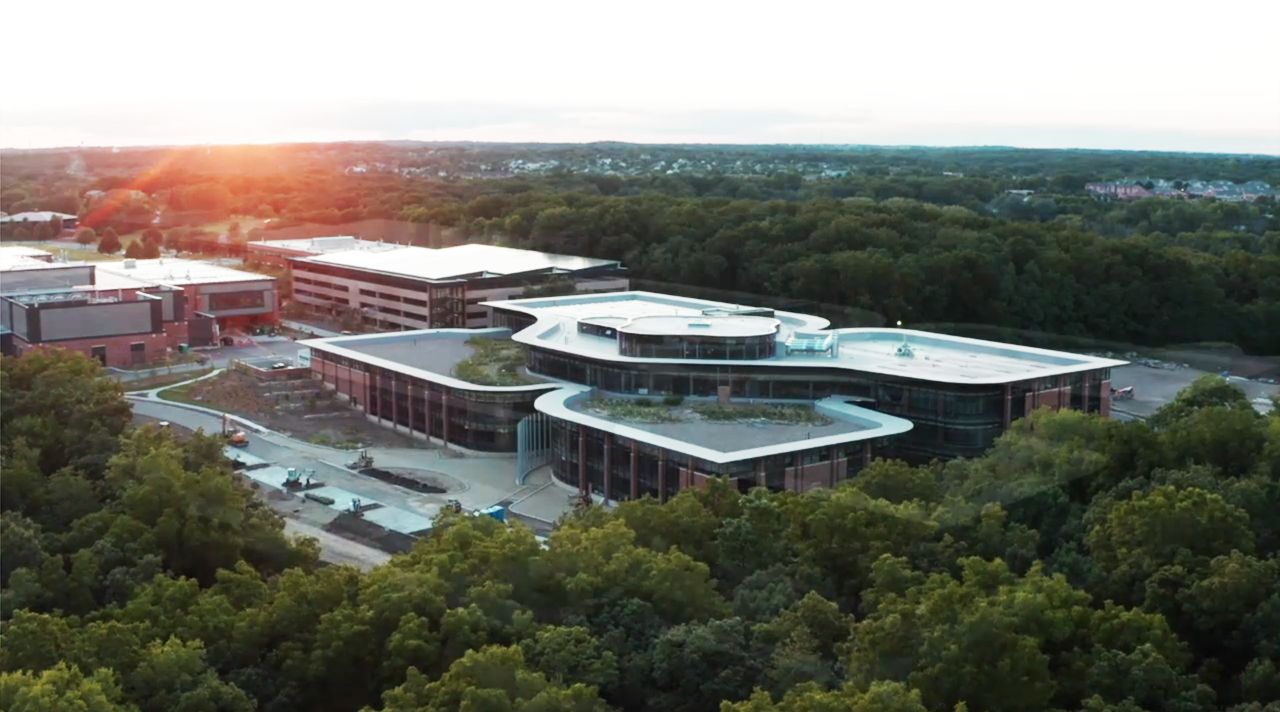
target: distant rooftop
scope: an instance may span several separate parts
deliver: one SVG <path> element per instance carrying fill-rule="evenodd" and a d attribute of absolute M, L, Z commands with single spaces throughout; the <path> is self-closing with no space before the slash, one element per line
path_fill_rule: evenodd
<path fill-rule="evenodd" d="M 0 246 L 0 262 L 20 258 L 28 258 L 49 261 L 52 257 L 52 253 L 45 250 L 19 245 L 11 245 L 7 246 Z"/>
<path fill-rule="evenodd" d="M 62 213 L 50 211 L 29 211 L 6 216 L 0 217 L 0 223 L 21 222 L 49 222 L 56 218 L 60 218 L 64 220 L 70 220 L 77 219 L 76 215 Z"/>
<path fill-rule="evenodd" d="M 111 275 L 142 282 L 180 286 L 219 283 L 259 281 L 273 279 L 268 276 L 226 267 L 210 262 L 172 258 L 157 258 L 94 263 L 100 278 Z"/>
<path fill-rule="evenodd" d="M 440 249 L 412 246 L 394 246 L 381 250 L 358 249 L 323 253 L 300 261 L 335 265 L 427 280 L 441 280 L 487 276 L 501 276 L 550 270 L 569 272 L 612 265 L 618 265 L 618 261 L 562 255 L 481 244 L 467 244 Z"/>
<path fill-rule="evenodd" d="M 904 419 L 863 408 L 836 397 L 819 400 L 812 405 L 818 413 L 830 419 L 827 424 L 790 424 L 770 422 L 696 420 L 685 422 L 655 423 L 636 422 L 606 415 L 590 409 L 592 389 L 581 386 L 566 386 L 539 397 L 534 406 L 539 410 L 558 418 L 709 461 L 721 463 L 855 442 L 908 432 L 913 425 Z"/>
<path fill-rule="evenodd" d="M 772 312 L 772 318 L 740 315 L 760 310 L 748 306 L 645 292 L 611 293 L 484 302 L 486 306 L 523 312 L 539 318 L 536 323 L 512 336 L 517 342 L 606 361 L 835 368 L 955 384 L 996 384 L 1124 365 L 1124 361 L 913 330 L 873 328 L 829 329 L 826 319 L 788 312 Z M 578 331 L 577 322 L 606 323 L 623 332 L 686 334 L 699 333 L 726 337 L 762 331 L 775 318 L 778 324 L 776 356 L 761 359 L 708 361 L 620 356 L 616 339 Z M 694 321 L 708 324 L 698 331 L 688 328 Z M 806 347 L 786 349 L 788 344 Z"/>
<path fill-rule="evenodd" d="M 353 236 L 327 236 L 319 237 L 256 241 L 248 243 L 249 248 L 259 247 L 272 248 L 313 255 L 318 255 L 346 251 L 367 251 L 396 249 L 402 245 L 378 241 L 366 240 Z"/>

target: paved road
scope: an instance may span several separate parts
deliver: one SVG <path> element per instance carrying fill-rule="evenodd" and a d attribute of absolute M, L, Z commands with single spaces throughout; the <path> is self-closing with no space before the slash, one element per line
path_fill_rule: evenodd
<path fill-rule="evenodd" d="M 450 487 L 444 494 L 424 494 L 353 472 L 343 466 L 355 456 L 353 452 L 311 444 L 269 431 L 263 433 L 248 427 L 249 443 L 245 451 L 270 463 L 287 468 L 293 467 L 314 471 L 313 478 L 354 493 L 364 499 L 433 518 L 450 498 L 457 499 L 466 510 L 477 510 L 503 502 L 521 500 L 541 487 L 545 482 L 532 481 L 522 486 L 515 481 L 515 456 L 464 456 L 435 449 L 370 447 L 368 451 L 378 467 L 422 470 L 444 476 L 435 478 Z M 221 415 L 198 411 L 153 398 L 130 396 L 135 415 L 171 422 L 185 428 L 213 433 L 221 431 Z M 543 532 L 569 507 L 567 498 L 560 497 L 539 506 L 525 508 L 520 519 Z M 338 550 L 333 556 L 336 560 L 348 555 Z"/>

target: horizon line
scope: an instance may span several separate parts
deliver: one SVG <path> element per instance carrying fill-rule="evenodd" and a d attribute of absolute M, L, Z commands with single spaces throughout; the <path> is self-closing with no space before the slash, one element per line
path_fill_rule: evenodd
<path fill-rule="evenodd" d="M 88 150 L 144 150 L 210 148 L 281 147 L 344 145 L 415 144 L 428 145 L 525 146 L 589 146 L 618 145 L 646 147 L 783 147 L 901 149 L 925 149 L 1055 151 L 1192 155 L 1234 156 L 1258 158 L 1280 158 L 1280 153 L 1199 150 L 1111 148 L 1081 146 L 1059 147 L 1023 146 L 1008 144 L 940 144 L 918 143 L 888 144 L 825 142 L 736 142 L 729 141 L 687 142 L 649 142 L 605 139 L 589 141 L 504 141 L 461 139 L 443 139 L 431 140 L 386 138 L 319 141 L 267 141 L 134 144 L 57 145 L 28 147 L 0 146 L 0 152 L 46 152 Z"/>

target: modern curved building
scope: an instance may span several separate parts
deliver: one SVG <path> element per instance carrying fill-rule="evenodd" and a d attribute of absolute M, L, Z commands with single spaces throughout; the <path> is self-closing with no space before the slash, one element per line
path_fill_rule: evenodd
<path fill-rule="evenodd" d="M 488 302 L 491 330 L 437 330 L 310 341 L 314 371 L 341 391 L 346 378 L 371 415 L 465 448 L 519 451 L 521 471 L 549 462 L 557 479 L 612 501 L 650 495 L 662 498 L 714 476 L 749 486 L 796 490 L 833 485 L 853 475 L 876 454 L 916 461 L 983 454 L 1012 421 L 1039 407 L 1109 413 L 1111 369 L 1122 361 L 904 329 L 831 329 L 825 319 L 803 314 L 646 292 L 617 292 Z M 466 358 L 444 346 L 468 335 L 512 340 L 522 351 L 521 386 L 496 386 L 459 381 L 458 365 Z"/>

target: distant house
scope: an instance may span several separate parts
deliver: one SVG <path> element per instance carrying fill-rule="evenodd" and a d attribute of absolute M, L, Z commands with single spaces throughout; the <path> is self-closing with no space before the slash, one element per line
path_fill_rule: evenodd
<path fill-rule="evenodd" d="M 1112 182 L 1095 182 L 1086 184 L 1086 191 L 1095 198 L 1120 200 L 1133 200 L 1143 198 L 1152 197 L 1154 193 L 1142 186 L 1134 183 Z"/>
<path fill-rule="evenodd" d="M 63 229 L 75 229 L 79 218 L 75 215 L 50 211 L 29 211 L 6 216 L 0 218 L 0 225 L 28 224 L 49 223 L 56 218 L 61 218 Z"/>

